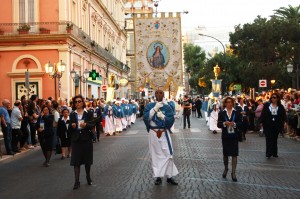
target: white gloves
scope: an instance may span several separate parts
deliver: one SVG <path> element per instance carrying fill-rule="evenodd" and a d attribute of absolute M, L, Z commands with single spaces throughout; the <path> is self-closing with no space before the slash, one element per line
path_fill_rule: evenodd
<path fill-rule="evenodd" d="M 161 119 L 162 120 L 164 120 L 165 116 L 160 110 L 158 113 L 157 111 L 157 117 Z"/>
<path fill-rule="evenodd" d="M 162 106 L 163 108 L 163 103 L 161 102 L 157 102 L 153 109 L 154 109 L 155 112 L 159 112 L 158 111 Z"/>

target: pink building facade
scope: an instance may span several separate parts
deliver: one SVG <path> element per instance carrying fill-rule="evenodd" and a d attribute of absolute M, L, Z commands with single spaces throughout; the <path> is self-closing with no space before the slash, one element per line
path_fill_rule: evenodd
<path fill-rule="evenodd" d="M 124 30 L 124 1 L 120 0 L 50 0 L 0 0 L 0 96 L 0 100 L 7 99 L 14 101 L 24 95 L 28 97 L 33 94 L 37 94 L 41 98 L 47 98 L 51 96 L 55 98 L 69 99 L 76 94 L 80 93 L 84 96 L 90 98 L 98 98 L 105 97 L 105 92 L 101 92 L 101 86 L 108 84 L 108 80 L 110 76 L 114 76 L 117 81 L 121 79 L 127 79 L 130 69 L 126 63 L 126 34 Z M 51 79 L 45 70 L 45 64 L 50 62 L 54 66 L 61 61 L 66 64 L 66 68 L 61 78 Z M 86 70 L 96 70 L 100 76 L 95 81 L 90 78 L 85 79 L 83 73 Z M 127 97 L 130 91 L 125 86 L 115 91 L 116 97 Z M 29 71 L 29 89 L 25 85 L 25 72 Z M 69 73 L 74 69 L 77 73 L 77 78 L 73 79 Z"/>

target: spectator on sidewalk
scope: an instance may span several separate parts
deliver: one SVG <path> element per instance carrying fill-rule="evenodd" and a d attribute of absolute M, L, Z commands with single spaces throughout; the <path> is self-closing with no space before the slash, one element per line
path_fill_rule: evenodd
<path fill-rule="evenodd" d="M 188 124 L 188 128 L 192 127 L 191 126 L 190 122 L 190 118 L 192 106 L 192 102 L 188 97 L 187 95 L 184 95 L 183 102 L 182 101 L 183 115 L 183 122 L 184 126 L 183 127 L 185 130 L 186 126 L 186 121 Z"/>
<path fill-rule="evenodd" d="M 23 100 L 22 103 L 22 107 L 21 111 L 23 119 L 21 122 L 22 140 L 21 138 L 20 145 L 20 149 L 22 150 L 26 150 L 26 148 L 24 147 L 30 148 L 34 148 L 33 146 L 29 146 L 29 142 L 27 142 L 27 139 L 29 138 L 30 132 L 28 127 L 29 125 L 29 121 L 27 109 L 28 107 L 28 102 L 27 100 Z M 25 145 L 26 141 L 27 143 L 26 147 Z"/>
<path fill-rule="evenodd" d="M 37 118 L 39 117 L 39 111 L 38 113 L 37 103 L 38 99 L 39 99 L 37 95 L 32 95 L 30 99 L 30 101 L 28 107 L 29 122 L 30 128 L 31 144 L 36 147 L 37 145 L 36 133 L 36 129 L 35 126 L 37 122 Z"/>
<path fill-rule="evenodd" d="M 8 110 L 10 106 L 10 102 L 8 99 L 4 99 L 2 102 L 2 107 L 0 107 L 0 110 L 1 124 L 4 140 L 5 147 L 6 149 L 7 155 L 12 155 L 16 154 L 13 152 L 11 141 L 12 141 L 11 123 L 11 120 L 9 115 Z"/>
<path fill-rule="evenodd" d="M 21 111 L 22 106 L 20 100 L 17 100 L 14 104 L 14 106 L 11 115 L 11 119 L 12 137 L 12 151 L 18 153 L 22 151 L 20 151 L 21 145 L 19 149 L 18 144 L 22 139 L 21 122 L 23 119 Z"/>

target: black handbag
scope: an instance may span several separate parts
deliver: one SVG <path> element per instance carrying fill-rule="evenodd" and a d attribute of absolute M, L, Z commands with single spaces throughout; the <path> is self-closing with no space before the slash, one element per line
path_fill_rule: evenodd
<path fill-rule="evenodd" d="M 59 138 L 57 136 L 57 141 L 56 148 L 55 155 L 58 154 L 62 154 L 62 150 Z"/>

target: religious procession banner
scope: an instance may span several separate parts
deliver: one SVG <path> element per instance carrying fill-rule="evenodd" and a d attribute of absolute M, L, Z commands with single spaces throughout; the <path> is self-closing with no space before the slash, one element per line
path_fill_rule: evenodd
<path fill-rule="evenodd" d="M 159 88 L 165 91 L 170 91 L 176 94 L 179 86 L 183 86 L 182 54 L 181 35 L 181 20 L 180 13 L 160 13 L 159 17 L 152 14 L 146 14 L 134 15 L 135 45 L 135 86 L 137 90 L 145 88 L 145 86 L 149 86 L 155 90 Z"/>

